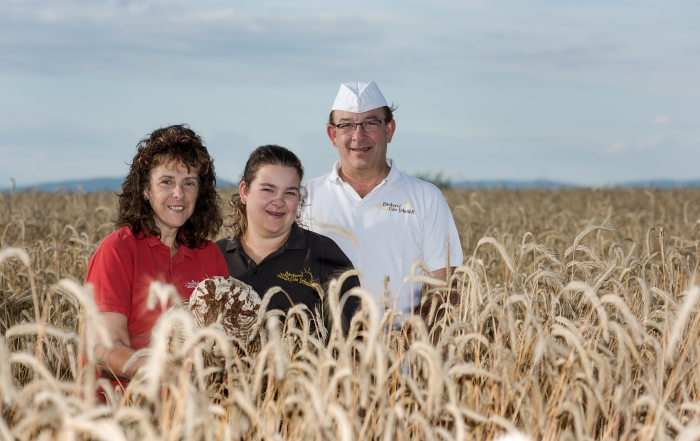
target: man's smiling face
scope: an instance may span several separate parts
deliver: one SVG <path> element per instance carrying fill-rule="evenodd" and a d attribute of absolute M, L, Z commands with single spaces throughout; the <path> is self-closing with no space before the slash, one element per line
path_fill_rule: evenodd
<path fill-rule="evenodd" d="M 372 132 L 359 125 L 352 132 L 344 132 L 331 125 L 327 125 L 327 133 L 333 145 L 337 148 L 343 170 L 355 174 L 371 173 L 383 169 L 386 165 L 387 144 L 391 142 L 395 128 L 395 121 L 381 123 L 378 131 Z M 335 124 L 348 123 L 358 123 L 386 119 L 384 108 L 380 107 L 363 113 L 356 113 L 340 110 L 333 111 L 333 119 Z"/>

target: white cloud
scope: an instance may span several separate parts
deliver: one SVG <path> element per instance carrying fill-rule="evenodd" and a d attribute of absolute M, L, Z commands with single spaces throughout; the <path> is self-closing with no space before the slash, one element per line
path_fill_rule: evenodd
<path fill-rule="evenodd" d="M 557 5 L 541 0 L 523 4 L 506 1 L 483 2 L 441 1 L 428 4 L 424 1 L 379 3 L 360 0 L 353 7 L 315 0 L 239 2 L 232 4 L 225 1 L 190 2 L 179 0 L 37 0 L 30 2 L 0 4 L 0 70 L 15 72 L 72 73 L 97 70 L 125 76 L 137 75 L 234 78 L 245 81 L 259 81 L 258 74 L 288 77 L 313 79 L 325 76 L 352 75 L 379 70 L 397 78 L 409 72 L 445 72 L 458 77 L 475 69 L 488 72 L 509 72 L 577 82 L 640 88 L 646 91 L 661 88 L 700 94 L 700 86 L 695 79 L 700 69 L 700 40 L 696 26 L 684 19 L 698 9 L 690 0 L 676 1 L 672 7 L 656 2 L 611 4 L 594 0 Z"/>
<path fill-rule="evenodd" d="M 481 177 L 511 175 L 615 182 L 620 174 L 693 173 L 700 127 L 700 100 L 700 30 L 695 22 L 700 10 L 697 0 L 641 1 L 584 0 L 577 2 L 490 0 L 391 0 L 383 2 L 357 0 L 350 9 L 346 3 L 323 0 L 260 0 L 253 2 L 170 0 L 0 0 L 0 147 L 15 151 L 11 172 L 21 171 L 29 151 L 43 151 L 45 164 L 36 163 L 42 174 L 76 175 L 99 166 L 76 161 L 56 167 L 54 151 L 88 162 L 121 147 L 104 166 L 125 162 L 138 139 L 161 123 L 190 122 L 196 130 L 223 134 L 212 138 L 212 149 L 222 146 L 216 160 L 232 175 L 253 146 L 274 141 L 303 152 L 307 170 L 327 171 L 336 153 L 323 134 L 323 121 L 339 82 L 375 78 L 390 101 L 400 104 L 398 133 L 389 150 L 406 170 L 439 171 Z M 608 158 L 605 169 L 599 155 L 589 155 L 591 145 Z M 10 157 L 1 155 L 0 167 L 8 167 Z M 425 146 L 436 150 L 427 160 Z M 313 130 L 309 142 L 300 135 Z M 531 167 L 519 166 L 530 157 Z M 571 176 L 573 163 L 580 176 Z M 328 156 L 318 160 L 320 149 Z"/>
<path fill-rule="evenodd" d="M 640 153 L 658 149 L 658 148 L 670 143 L 669 139 L 662 134 L 656 134 L 648 138 L 642 140 L 630 145 L 620 141 L 614 143 L 602 151 L 603 154 L 608 155 L 625 155 L 633 153 Z"/>
<path fill-rule="evenodd" d="M 329 71 L 359 72 L 369 67 L 391 66 L 396 58 L 389 47 L 388 32 L 380 26 L 382 16 L 364 16 L 353 13 L 253 11 L 209 4 L 196 9 L 177 3 L 147 2 L 86 2 L 77 1 L 47 2 L 37 1 L 33 8 L 24 5 L 16 8 L 0 8 L 0 71 L 59 74 L 76 74 L 88 72 L 101 72 L 123 77 L 224 78 L 247 82 L 284 78 L 317 78 Z"/>

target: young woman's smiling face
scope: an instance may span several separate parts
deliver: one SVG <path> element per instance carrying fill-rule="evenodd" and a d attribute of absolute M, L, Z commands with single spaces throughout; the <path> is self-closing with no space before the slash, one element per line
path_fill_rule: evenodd
<path fill-rule="evenodd" d="M 168 164 L 161 164 L 151 170 L 149 186 L 144 192 L 144 196 L 148 199 L 153 210 L 156 224 L 161 233 L 161 240 L 166 236 L 174 236 L 178 230 L 192 215 L 197 199 L 199 188 L 199 177 L 195 170 L 188 170 L 184 164 L 172 162 Z"/>
<path fill-rule="evenodd" d="M 289 233 L 296 218 L 300 194 L 300 178 L 295 168 L 269 164 L 260 167 L 249 189 L 243 181 L 239 186 L 239 190 L 242 201 L 246 206 L 247 220 L 247 228 L 246 237 L 253 235 L 263 238 L 274 238 L 283 236 Z"/>

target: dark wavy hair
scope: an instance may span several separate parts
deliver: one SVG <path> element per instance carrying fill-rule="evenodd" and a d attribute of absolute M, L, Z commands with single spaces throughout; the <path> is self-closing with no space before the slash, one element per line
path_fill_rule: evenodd
<path fill-rule="evenodd" d="M 278 165 L 295 169 L 298 173 L 300 182 L 303 180 L 304 170 L 300 160 L 293 152 L 284 147 L 272 144 L 258 147 L 251 153 L 244 169 L 240 182 L 244 182 L 247 188 L 250 188 L 260 168 L 266 165 Z M 229 220 L 226 225 L 232 230 L 233 234 L 228 238 L 232 240 L 242 238 L 245 234 L 248 228 L 246 206 L 242 201 L 239 192 L 235 192 L 230 198 L 228 202 L 232 209 L 229 214 Z M 300 188 L 299 195 L 299 203 L 296 218 L 296 222 L 300 224 L 301 209 L 305 200 L 305 192 L 303 188 Z"/>
<path fill-rule="evenodd" d="M 393 120 L 393 112 L 395 112 L 398 108 L 398 106 L 393 104 L 390 106 L 383 106 L 382 108 L 384 109 L 385 115 L 385 123 L 388 123 Z M 327 125 L 333 125 L 335 124 L 334 119 L 334 111 L 332 110 L 329 115 L 328 121 Z"/>
<path fill-rule="evenodd" d="M 144 197 L 144 192 L 150 185 L 151 171 L 157 166 L 174 162 L 184 165 L 190 173 L 193 169 L 199 175 L 199 189 L 193 213 L 183 226 L 177 240 L 181 244 L 191 248 L 204 246 L 206 239 L 215 235 L 219 230 L 223 222 L 220 204 L 221 199 L 216 190 L 216 179 L 213 161 L 199 136 L 186 125 L 173 125 L 168 127 L 157 129 L 137 144 L 137 152 L 131 163 L 129 172 L 123 183 L 119 199 L 118 217 L 114 225 L 118 228 L 128 226 L 134 234 L 143 232 L 156 236 L 160 235 L 151 205 Z"/>

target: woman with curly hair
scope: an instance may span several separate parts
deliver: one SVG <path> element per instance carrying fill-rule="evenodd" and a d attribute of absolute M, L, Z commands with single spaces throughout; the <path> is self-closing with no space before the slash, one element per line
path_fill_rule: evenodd
<path fill-rule="evenodd" d="M 301 304 L 307 306 L 311 320 L 321 315 L 326 327 L 330 325 L 330 316 L 318 291 L 318 287 L 325 289 L 331 280 L 339 277 L 345 270 L 352 269 L 352 263 L 332 239 L 302 228 L 298 224 L 303 198 L 302 180 L 304 171 L 301 162 L 292 151 L 277 145 L 265 145 L 254 150 L 247 161 L 237 193 L 231 196 L 229 204 L 232 208 L 228 225 L 234 233 L 228 238 L 216 242 L 224 255 L 231 275 L 250 286 L 262 296 L 272 287 L 279 287 L 284 290 L 272 296 L 269 307 L 286 311 L 293 306 Z M 341 324 L 346 330 L 348 322 L 359 305 L 356 296 L 345 298 Z M 341 289 L 341 295 L 360 284 L 357 275 L 346 279 Z M 313 329 L 322 323 L 312 322 Z"/>
<path fill-rule="evenodd" d="M 149 286 L 154 281 L 173 285 L 182 299 L 187 299 L 201 280 L 212 276 L 229 275 L 226 263 L 216 245 L 208 239 L 218 232 L 222 221 L 213 162 L 199 136 L 186 125 L 174 125 L 156 130 L 140 142 L 119 196 L 118 218 L 115 223 L 116 230 L 104 239 L 90 260 L 85 282 L 93 284 L 96 304 L 114 343 L 110 349 L 100 344 L 96 349 L 99 374 L 116 385 L 124 385 L 145 361 L 142 357 L 126 369 L 122 368 L 136 351 L 148 346 L 152 329 L 162 312 L 159 306 L 149 310 L 147 306 Z"/>

